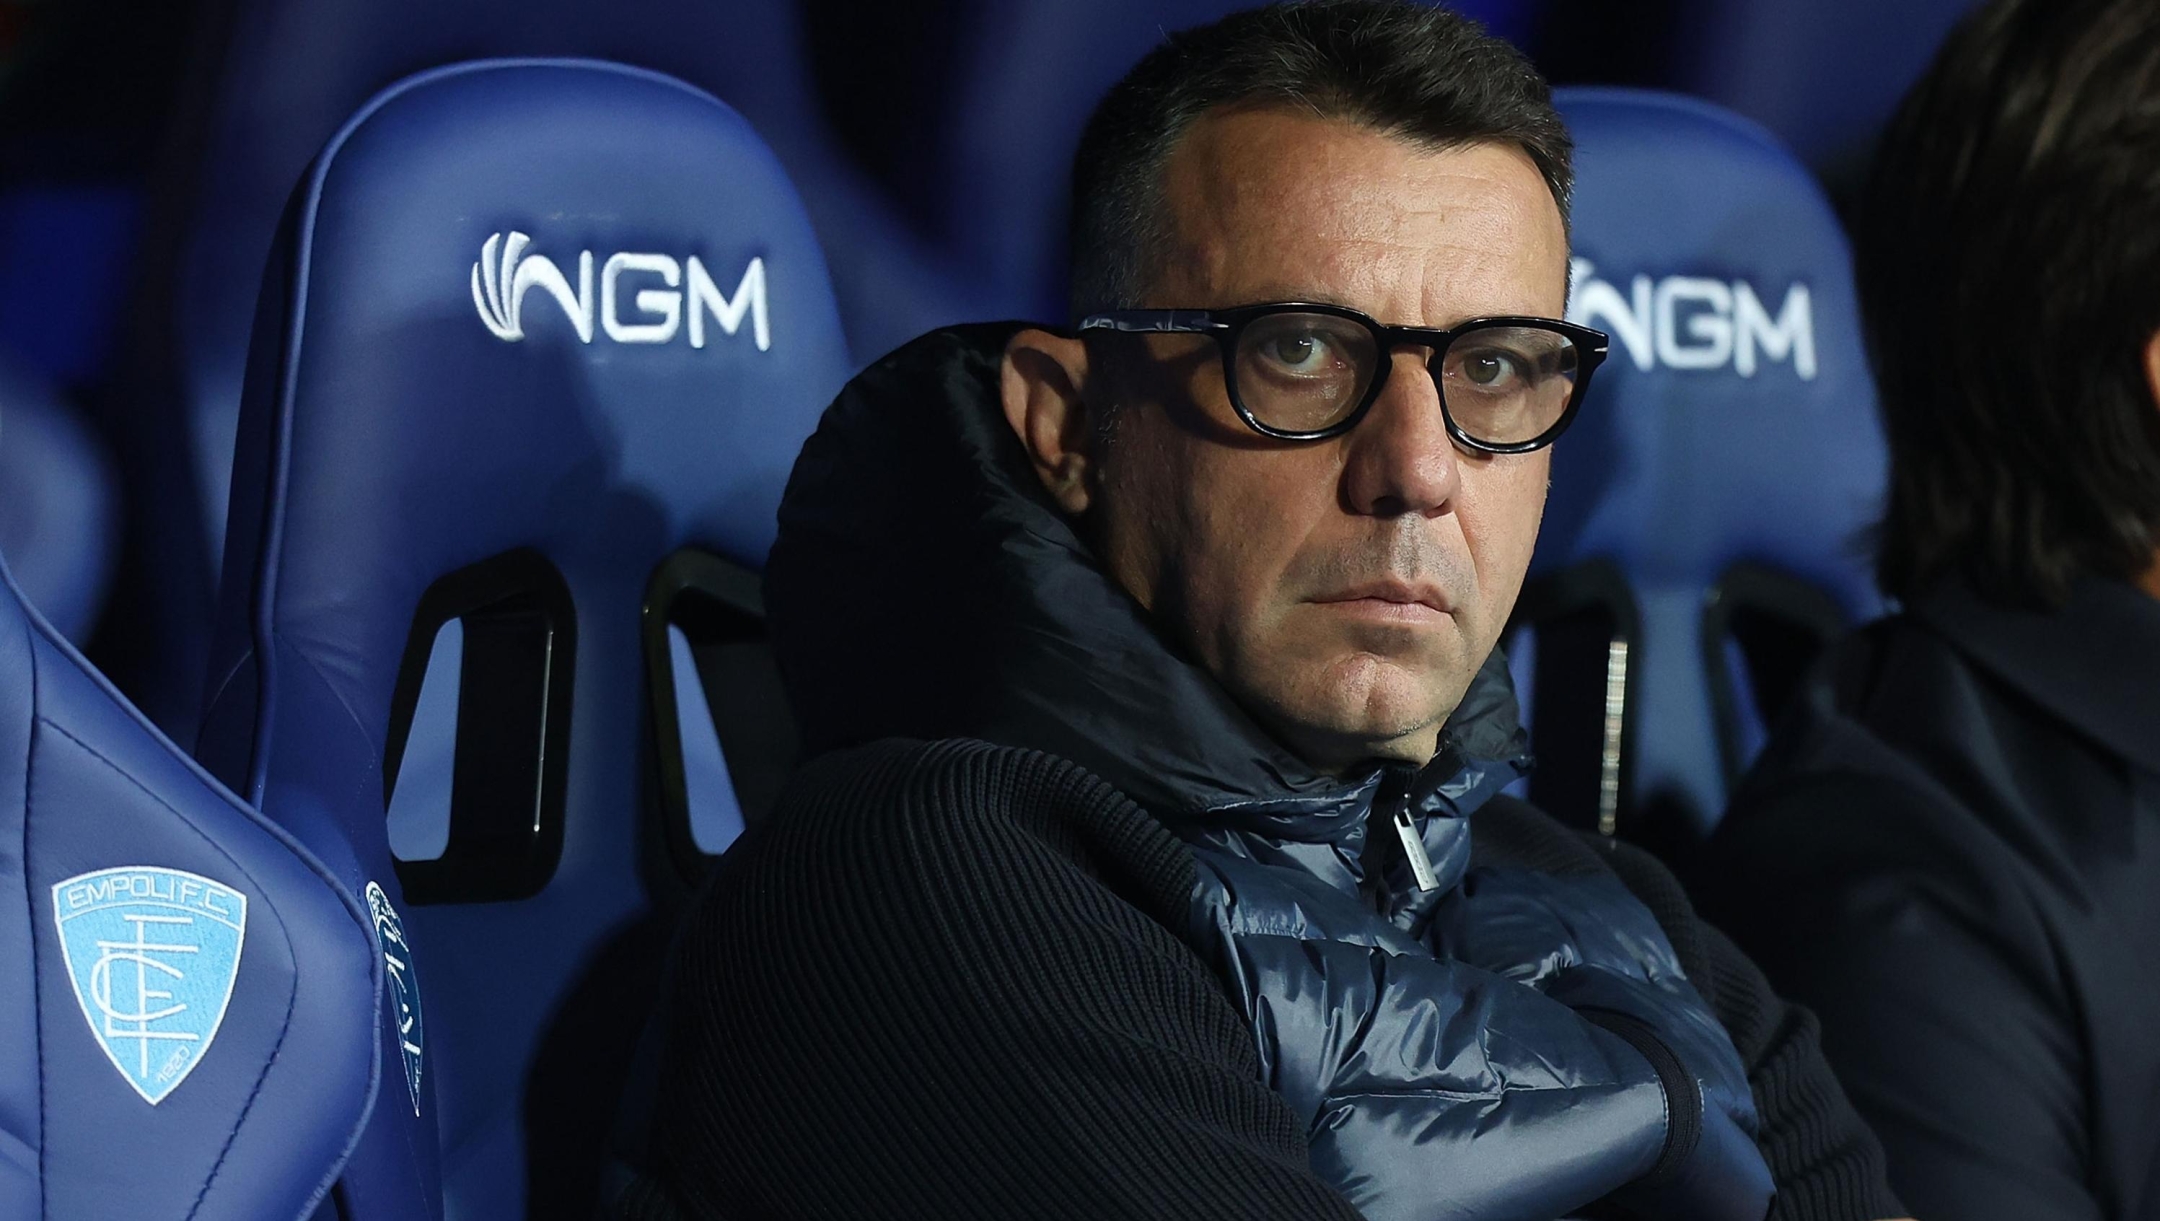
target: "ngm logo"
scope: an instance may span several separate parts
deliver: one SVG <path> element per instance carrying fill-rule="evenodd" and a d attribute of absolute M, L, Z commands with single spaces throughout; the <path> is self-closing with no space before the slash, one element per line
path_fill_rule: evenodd
<path fill-rule="evenodd" d="M 667 344 L 685 329 L 693 349 L 706 346 L 708 315 L 726 335 L 734 336 L 747 315 L 758 351 L 770 350 L 770 334 L 765 271 L 762 259 L 753 256 L 731 295 L 723 293 L 698 256 L 680 262 L 666 254 L 621 252 L 611 254 L 600 268 L 597 310 L 593 292 L 595 257 L 591 250 L 579 252 L 576 289 L 552 258 L 527 252 L 532 239 L 520 231 L 488 236 L 470 278 L 473 301 L 484 325 L 499 338 L 512 343 L 524 339 L 522 311 L 528 291 L 537 287 L 558 304 L 584 343 L 593 342 L 596 318 L 601 331 L 618 344 Z M 637 287 L 630 303 L 636 316 L 626 321 L 621 310 L 625 277 L 656 277 L 660 287 Z"/>
<path fill-rule="evenodd" d="M 1798 378 L 1812 380 L 1818 372 L 1811 294 L 1805 282 L 1788 285 L 1774 313 L 1747 281 L 1685 276 L 1654 278 L 1640 274 L 1633 276 L 1626 296 L 1614 283 L 1594 277 L 1595 267 L 1588 259 L 1572 259 L 1569 320 L 1608 331 L 1641 370 L 1648 371 L 1661 364 L 1672 369 L 1703 370 L 1730 367 L 1742 377 L 1753 377 L 1763 363 L 1789 361 Z"/>

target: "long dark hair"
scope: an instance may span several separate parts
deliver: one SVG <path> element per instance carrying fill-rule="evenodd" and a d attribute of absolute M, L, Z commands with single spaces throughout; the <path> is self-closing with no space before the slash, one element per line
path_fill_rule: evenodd
<path fill-rule="evenodd" d="M 2150 0 L 1995 0 L 1965 19 L 1904 103 L 1880 147 L 1856 229 L 1856 271 L 1891 453 L 1891 488 L 1880 537 L 1879 580 L 1886 592 L 1907 599 L 1954 575 L 2000 602 L 2058 606 L 2079 573 L 2129 578 L 2146 570 L 2160 551 L 2160 411 L 2144 365 L 2144 351 L 2160 327 L 2160 4 Z"/>

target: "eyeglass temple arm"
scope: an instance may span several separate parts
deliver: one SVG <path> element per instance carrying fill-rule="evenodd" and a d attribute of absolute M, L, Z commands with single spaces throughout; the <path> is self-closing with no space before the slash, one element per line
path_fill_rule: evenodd
<path fill-rule="evenodd" d="M 1111 330 L 1128 333 L 1203 333 L 1222 329 L 1223 324 L 1216 321 L 1208 310 L 1136 309 L 1107 312 L 1087 316 L 1079 324 L 1079 330 Z"/>

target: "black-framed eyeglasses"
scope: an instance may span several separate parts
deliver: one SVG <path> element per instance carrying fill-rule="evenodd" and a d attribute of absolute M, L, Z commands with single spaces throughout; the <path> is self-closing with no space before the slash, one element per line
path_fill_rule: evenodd
<path fill-rule="evenodd" d="M 1525 453 L 1547 446 L 1571 424 L 1593 372 L 1608 354 L 1607 334 L 1552 318 L 1499 316 L 1472 318 L 1450 329 L 1388 326 L 1355 309 L 1320 303 L 1279 302 L 1217 310 L 1133 309 L 1090 314 L 1079 323 L 1079 331 L 1205 334 L 1217 339 L 1230 403 L 1247 426 L 1264 435 L 1285 440 L 1318 440 L 1343 434 L 1356 426 L 1383 391 L 1394 362 L 1390 353 L 1404 346 L 1428 348 L 1427 368 L 1436 382 L 1449 435 L 1467 449 L 1496 454 Z"/>

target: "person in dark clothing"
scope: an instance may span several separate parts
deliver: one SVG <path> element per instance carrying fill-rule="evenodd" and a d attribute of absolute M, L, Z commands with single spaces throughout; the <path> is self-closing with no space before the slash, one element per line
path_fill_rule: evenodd
<path fill-rule="evenodd" d="M 1880 582 L 1905 608 L 1844 644 L 1773 740 L 1713 839 L 1695 894 L 1785 990 L 1822 1013 L 1825 1050 L 1888 1151 L 1892 1184 L 1920 1216 L 1985 1221 L 2160 1218 L 2160 726 L 2160 8 L 2145 0 L 2003 0 L 1978 10 L 1952 36 L 1902 109 L 1881 148 L 1856 235 L 1858 279 L 1891 449 L 1891 489 L 1880 541 Z"/>
<path fill-rule="evenodd" d="M 1811 1016 L 1782 1002 L 1647 856 L 1579 838 L 1500 791 L 1528 766 L 1498 638 L 1534 545 L 1552 442 L 1575 414 L 1605 337 L 1564 323 L 1569 145 L 1543 83 L 1515 52 L 1447 11 L 1385 0 L 1333 0 L 1257 10 L 1171 39 L 1110 93 L 1082 140 L 1075 183 L 1073 331 L 994 323 L 927 335 L 858 376 L 826 415 L 789 481 L 766 587 L 775 650 L 813 762 L 717 868 L 677 947 L 649 1171 L 633 1201 L 648 1214 L 711 1217 L 1370 1218 L 1872 1221 L 1896 1213 L 1874 1144 L 1822 1062 Z"/>

